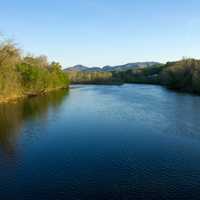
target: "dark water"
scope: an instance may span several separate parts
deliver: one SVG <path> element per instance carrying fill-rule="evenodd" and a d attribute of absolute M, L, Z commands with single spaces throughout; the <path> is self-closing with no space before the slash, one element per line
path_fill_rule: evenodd
<path fill-rule="evenodd" d="M 89 86 L 77 86 L 68 92 L 64 91 L 53 92 L 46 96 L 29 99 L 14 103 L 0 105 L 0 199 L 4 200 L 11 199 L 29 199 L 33 200 L 60 199 L 87 199 L 92 200 L 131 199 L 184 199 L 191 200 L 200 198 L 200 97 L 172 92 L 158 86 L 140 85 L 106 86 Z"/>

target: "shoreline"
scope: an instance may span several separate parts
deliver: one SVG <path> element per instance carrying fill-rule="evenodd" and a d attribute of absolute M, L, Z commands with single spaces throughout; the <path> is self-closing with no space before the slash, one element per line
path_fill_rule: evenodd
<path fill-rule="evenodd" d="M 168 87 L 165 85 L 160 83 L 144 82 L 123 82 L 119 83 L 73 83 L 70 85 L 106 85 L 108 86 L 113 85 L 120 86 L 126 84 L 134 84 L 141 85 L 139 84 L 150 85 L 160 86 L 162 87 L 173 92 L 181 93 L 184 94 L 188 94 L 198 96 L 200 96 L 200 93 L 196 92 L 192 90 L 186 89 L 178 89 L 170 87 Z"/>
<path fill-rule="evenodd" d="M 69 90 L 69 86 L 67 87 L 65 87 L 50 89 L 40 92 L 36 93 L 28 93 L 19 95 L 15 95 L 7 97 L 0 97 L 0 104 L 8 103 L 11 102 L 15 103 L 22 99 L 27 98 L 31 98 L 39 96 L 45 95 L 49 93 L 57 90 L 61 90 L 64 89 Z"/>
<path fill-rule="evenodd" d="M 114 85 L 119 86 L 125 84 L 135 84 L 156 85 L 161 86 L 168 90 L 180 93 L 184 93 L 187 94 L 200 96 L 199 94 L 190 90 L 184 90 L 176 89 L 164 86 L 163 84 L 148 83 L 136 82 L 135 83 L 131 82 L 125 82 L 123 83 L 73 83 L 66 87 L 56 88 L 52 89 L 48 89 L 37 93 L 28 93 L 19 95 L 15 95 L 7 97 L 0 97 L 0 104 L 8 103 L 10 102 L 14 102 L 14 103 L 18 101 L 19 100 L 26 98 L 31 98 L 48 94 L 49 92 L 53 92 L 53 91 L 65 89 L 68 90 L 71 88 L 71 85 L 109 85 Z"/>

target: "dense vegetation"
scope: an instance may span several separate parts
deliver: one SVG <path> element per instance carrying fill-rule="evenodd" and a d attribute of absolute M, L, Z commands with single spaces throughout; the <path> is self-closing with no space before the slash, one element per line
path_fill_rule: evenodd
<path fill-rule="evenodd" d="M 98 83 L 104 84 L 111 83 L 115 84 L 116 83 L 137 83 L 154 84 L 158 84 L 163 85 L 171 89 L 172 89 L 200 94 L 200 60 L 190 59 L 185 59 L 175 62 L 169 62 L 165 64 L 161 65 L 162 64 L 156 64 L 150 67 L 140 68 L 135 68 L 130 70 L 124 71 L 102 72 L 71 72 L 70 78 L 72 83 L 91 83 L 100 84 Z"/>
<path fill-rule="evenodd" d="M 162 71 L 164 67 L 164 65 L 157 64 L 150 67 L 141 68 L 137 68 L 130 70 L 119 72 L 113 72 L 113 77 L 126 83 L 142 83 L 155 84 L 159 84 L 160 82 L 160 74 Z"/>
<path fill-rule="evenodd" d="M 72 71 L 74 72 L 67 72 L 68 76 L 69 76 L 70 82 L 76 84 L 76 83 L 81 84 L 89 84 L 93 83 L 94 84 L 110 84 L 117 83 L 117 82 L 116 78 L 114 78 L 112 73 L 110 72 L 83 72 L 77 71 L 79 72 Z"/>
<path fill-rule="evenodd" d="M 160 82 L 160 78 L 158 75 L 162 70 L 163 69 L 163 65 L 155 65 L 151 67 L 141 68 L 137 68 L 130 70 L 124 71 L 100 72 L 75 71 L 71 72 L 67 72 L 71 83 L 86 84 L 90 83 L 97 84 L 111 84 L 132 83 L 158 83 Z"/>
<path fill-rule="evenodd" d="M 161 83 L 165 85 L 169 88 L 179 90 L 188 92 L 199 93 L 200 95 L 200 60 L 190 59 L 183 59 L 183 60 L 176 62 L 170 62 L 165 65 L 165 69 L 162 71 L 161 76 Z"/>
<path fill-rule="evenodd" d="M 36 57 L 32 56 L 23 56 L 20 50 L 16 46 L 16 45 L 10 42 L 1 42 L 0 45 L 0 101 L 7 101 L 5 100 L 24 96 L 37 95 L 55 89 L 67 87 L 69 82 L 66 74 L 62 70 L 60 64 L 55 62 L 49 63 L 45 56 L 40 56 Z"/>

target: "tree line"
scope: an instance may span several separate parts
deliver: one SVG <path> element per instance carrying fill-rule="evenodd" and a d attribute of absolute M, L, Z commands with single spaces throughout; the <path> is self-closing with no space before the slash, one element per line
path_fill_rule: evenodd
<path fill-rule="evenodd" d="M 158 84 L 163 85 L 171 89 L 194 93 L 200 94 L 200 60 L 187 58 L 189 59 L 183 59 L 179 61 L 173 62 L 168 62 L 165 64 L 156 64 L 150 67 L 142 68 L 135 68 L 125 71 L 101 72 L 69 72 L 72 74 L 69 77 L 72 83 L 83 83 L 105 84 L 110 83 L 108 84 L 114 83 L 112 84 L 119 83 L 135 83 L 154 84 Z"/>
<path fill-rule="evenodd" d="M 189 92 L 196 93 L 200 94 L 200 60 L 190 59 L 183 59 L 183 60 L 176 62 L 168 62 L 165 66 L 165 71 L 164 69 L 161 75 L 162 81 L 161 83 L 171 89 L 179 90 Z"/>
<path fill-rule="evenodd" d="M 70 71 L 72 72 L 67 72 L 68 75 L 71 83 L 74 84 L 111 84 L 116 83 L 116 80 L 114 78 L 112 73 L 110 72 L 88 72 L 74 71 Z"/>
<path fill-rule="evenodd" d="M 69 81 L 67 75 L 63 72 L 59 63 L 53 62 L 49 63 L 46 56 L 35 56 L 29 55 L 23 56 L 22 51 L 13 43 L 9 41 L 2 41 L 0 44 L 0 101 L 2 101 L 23 96 L 31 96 L 40 94 L 48 92 L 48 91 L 60 88 L 65 88 L 69 86 Z"/>

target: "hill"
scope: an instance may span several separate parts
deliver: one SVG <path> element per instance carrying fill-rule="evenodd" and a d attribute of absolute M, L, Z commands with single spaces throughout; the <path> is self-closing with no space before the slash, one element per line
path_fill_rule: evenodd
<path fill-rule="evenodd" d="M 151 67 L 157 64 L 161 64 L 157 62 L 137 62 L 135 63 L 128 63 L 123 65 L 111 66 L 108 65 L 101 68 L 99 67 L 89 67 L 81 65 L 76 65 L 72 67 L 66 68 L 65 67 L 64 71 L 68 72 L 66 71 L 83 72 L 104 72 L 121 71 L 125 71 L 131 69 L 138 68 L 142 68 Z"/>

